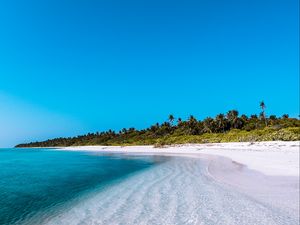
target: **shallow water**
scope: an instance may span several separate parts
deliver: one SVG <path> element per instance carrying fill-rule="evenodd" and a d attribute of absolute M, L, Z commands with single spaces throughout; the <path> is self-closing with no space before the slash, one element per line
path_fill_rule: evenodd
<path fill-rule="evenodd" d="M 0 189 L 1 193 L 0 204 L 5 204 L 9 207 L 0 210 L 2 222 L 10 222 L 5 224 L 24 224 L 73 225 L 80 224 L 84 225 L 97 224 L 107 225 L 122 224 L 156 225 L 160 224 L 173 225 L 193 224 L 219 225 L 246 225 L 251 224 L 261 225 L 284 224 L 288 225 L 299 224 L 299 184 L 298 179 L 295 183 L 283 182 L 277 182 L 277 178 L 272 178 L 270 183 L 267 177 L 241 171 L 240 166 L 231 165 L 231 161 L 219 159 L 213 165 L 210 157 L 195 158 L 156 156 L 138 156 L 119 154 L 105 155 L 93 152 L 87 153 L 46 150 L 26 150 L 19 152 L 3 151 L 0 155 L 0 164 L 3 171 L 0 176 L 5 182 L 1 182 Z M 240 187 L 223 183 L 222 178 L 226 181 L 245 179 L 237 183 Z M 284 200 L 288 200 L 286 204 L 279 204 Z M 254 186 L 258 187 L 249 189 L 249 185 Z M 210 174 L 209 170 L 214 170 L 214 174 Z M 218 180 L 211 175 L 217 175 Z M 245 183 L 247 188 L 241 188 Z"/>
<path fill-rule="evenodd" d="M 51 225 L 58 224 L 64 225 L 81 224 L 121 225 L 125 224 L 154 225 L 160 224 L 171 225 L 199 224 L 208 225 L 260 225 L 285 224 L 287 225 L 298 224 L 299 218 L 297 211 L 290 213 L 289 209 L 283 208 L 279 205 L 273 205 L 253 195 L 238 191 L 230 186 L 220 183 L 212 178 L 207 169 L 208 161 L 204 159 L 199 159 L 179 157 L 173 157 L 165 163 L 160 164 L 134 176 L 122 181 L 122 183 L 110 187 L 86 199 L 58 217 L 52 219 L 47 224 Z M 293 201 L 298 201 L 295 197 Z"/>
<path fill-rule="evenodd" d="M 140 157 L 118 156 L 99 155 L 77 152 L 68 152 L 53 150 L 27 149 L 0 149 L 0 224 L 15 224 L 28 223 L 25 221 L 31 221 L 31 223 L 41 223 L 46 219 L 64 211 L 81 198 L 114 182 L 123 179 L 137 172 L 148 168 L 158 163 L 158 160 L 154 161 L 152 157 Z"/>

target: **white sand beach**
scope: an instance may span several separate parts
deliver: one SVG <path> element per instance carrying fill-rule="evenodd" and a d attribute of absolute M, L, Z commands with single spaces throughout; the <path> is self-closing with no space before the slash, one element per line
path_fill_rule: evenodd
<path fill-rule="evenodd" d="M 152 146 L 128 146 L 124 147 L 118 146 L 87 146 L 67 147 L 61 149 L 68 150 L 91 151 L 107 152 L 149 154 L 172 154 L 190 156 L 196 157 L 203 154 L 222 156 L 230 159 L 235 162 L 242 164 L 250 169 L 258 171 L 267 175 L 282 176 L 299 176 L 299 161 L 300 141 L 293 141 L 289 142 L 279 141 L 273 141 L 271 142 L 256 142 L 252 143 L 248 142 L 228 143 L 191 144 L 187 145 L 179 145 L 160 148 L 155 148 Z"/>
<path fill-rule="evenodd" d="M 168 225 L 172 224 L 235 225 L 233 224 L 245 225 L 254 224 L 259 225 L 284 224 L 288 225 L 299 224 L 299 142 L 277 142 L 243 143 L 195 144 L 160 148 L 149 146 L 112 147 L 102 146 L 84 146 L 61 148 L 59 150 L 78 151 L 85 151 L 91 154 L 113 153 L 135 155 L 157 155 L 170 156 L 166 162 L 137 174 L 115 185 L 109 187 L 81 202 L 76 206 L 49 221 L 45 224 L 104 224 L 141 224 L 164 224 Z"/>

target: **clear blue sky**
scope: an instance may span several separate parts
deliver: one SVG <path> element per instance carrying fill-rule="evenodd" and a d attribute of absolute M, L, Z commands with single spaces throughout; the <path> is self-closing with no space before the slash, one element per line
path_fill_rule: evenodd
<path fill-rule="evenodd" d="M 263 99 L 267 106 L 267 113 L 280 115 L 286 113 L 296 117 L 299 113 L 299 2 L 295 0 L 229 0 L 197 0 L 193 1 L 159 0 L 98 1 L 94 0 L 71 1 L 61 0 L 2 0 L 0 4 L 0 146 L 11 146 L 20 142 L 40 140 L 60 136 L 68 136 L 109 129 L 118 129 L 131 126 L 142 128 L 156 122 L 162 122 L 170 113 L 185 118 L 191 114 L 195 115 L 199 119 L 232 109 L 237 109 L 242 113 L 250 114 L 259 112 L 258 102 Z"/>

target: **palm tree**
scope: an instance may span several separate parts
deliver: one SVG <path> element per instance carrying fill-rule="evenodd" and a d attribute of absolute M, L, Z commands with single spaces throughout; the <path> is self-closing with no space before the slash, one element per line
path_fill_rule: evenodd
<path fill-rule="evenodd" d="M 266 106 L 264 102 L 265 101 L 261 101 L 260 103 L 260 107 L 262 111 L 261 114 L 262 119 L 264 119 L 265 125 L 266 127 L 267 125 L 267 121 L 265 113 L 265 110 Z"/>
<path fill-rule="evenodd" d="M 203 127 L 204 125 L 203 131 L 207 133 L 211 133 L 214 132 L 215 126 L 214 121 L 211 117 L 207 117 L 207 118 L 203 120 Z"/>
<path fill-rule="evenodd" d="M 247 115 L 243 114 L 240 116 L 241 125 L 242 127 L 247 124 L 249 119 Z"/>
<path fill-rule="evenodd" d="M 168 118 L 170 122 L 171 125 L 173 125 L 173 122 L 175 118 L 174 117 L 171 113 Z"/>
<path fill-rule="evenodd" d="M 197 124 L 197 120 L 194 116 L 190 115 L 190 116 L 187 123 L 189 129 L 189 133 L 192 134 L 196 134 L 198 133 Z"/>
<path fill-rule="evenodd" d="M 217 124 L 218 131 L 220 131 L 224 132 L 225 130 L 225 123 L 226 123 L 224 114 L 218 114 L 215 119 L 215 120 Z"/>
<path fill-rule="evenodd" d="M 260 104 L 260 106 L 263 112 L 264 112 L 265 106 L 266 108 L 264 101 L 261 101 Z"/>
<path fill-rule="evenodd" d="M 197 122 L 196 118 L 192 115 L 191 114 L 188 120 L 189 123 L 192 124 L 196 123 Z"/>
<path fill-rule="evenodd" d="M 287 119 L 289 118 L 289 115 L 288 114 L 284 114 L 283 113 L 282 118 Z"/>
<path fill-rule="evenodd" d="M 226 116 L 231 126 L 231 127 L 236 128 L 238 128 L 238 114 L 239 114 L 237 110 L 231 110 L 227 112 Z"/>

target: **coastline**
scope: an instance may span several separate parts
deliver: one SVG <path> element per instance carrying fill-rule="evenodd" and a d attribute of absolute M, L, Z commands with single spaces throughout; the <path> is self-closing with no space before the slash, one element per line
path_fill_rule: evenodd
<path fill-rule="evenodd" d="M 81 146 L 59 147 L 57 148 L 61 150 L 76 151 L 86 151 L 106 153 L 120 153 L 143 154 L 175 155 L 193 157 L 200 157 L 204 155 L 219 156 L 227 158 L 234 162 L 242 165 L 247 168 L 264 174 L 270 176 L 294 176 L 299 177 L 299 159 L 300 141 L 291 141 L 287 142 L 281 141 L 273 141 L 271 142 L 242 142 L 220 143 L 196 144 L 192 144 L 168 146 L 161 148 L 155 148 L 152 146 Z"/>
<path fill-rule="evenodd" d="M 206 224 L 216 224 L 221 221 L 225 224 L 297 224 L 299 220 L 299 176 L 297 172 L 299 165 L 299 142 L 261 142 L 259 143 L 227 143 L 175 146 L 163 148 L 155 148 L 151 146 L 83 146 L 59 148 L 58 151 L 79 151 L 97 155 L 107 154 L 117 154 L 171 156 L 168 161 L 125 180 L 119 184 L 111 187 L 82 202 L 47 224 L 56 224 L 61 221 L 64 225 L 80 222 L 95 222 L 101 224 L 118 224 L 125 220 L 130 224 L 184 224 L 188 223 L 195 224 L 203 224 L 199 222 L 204 220 Z M 255 164 L 251 163 L 255 159 Z M 288 169 L 284 168 L 289 165 Z"/>

